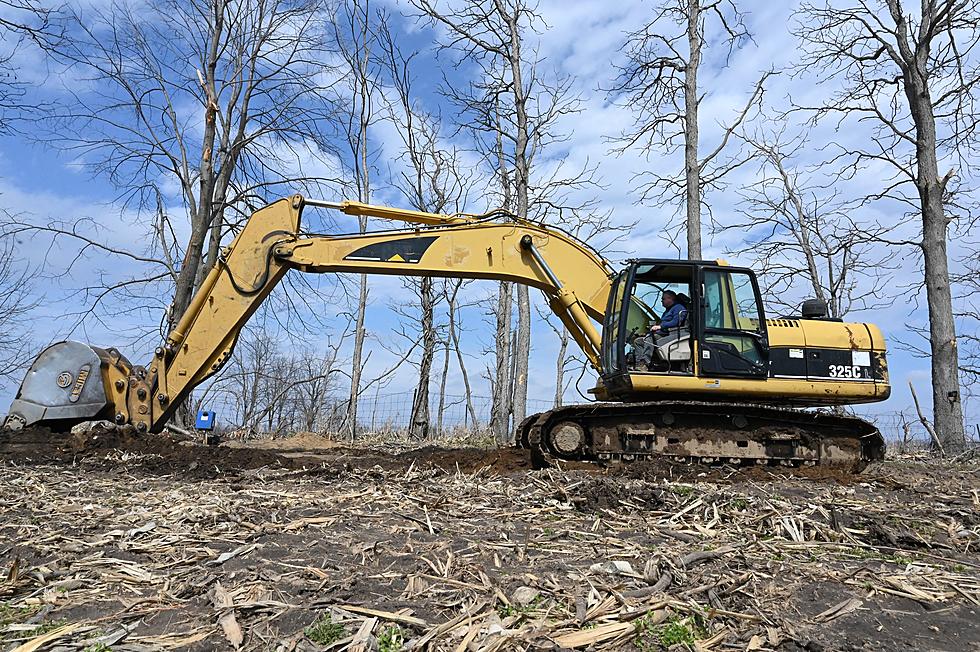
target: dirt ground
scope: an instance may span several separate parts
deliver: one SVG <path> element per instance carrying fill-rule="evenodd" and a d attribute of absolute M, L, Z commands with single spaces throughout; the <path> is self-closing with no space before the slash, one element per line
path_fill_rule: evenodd
<path fill-rule="evenodd" d="M 319 650 L 723 650 L 980 650 L 980 458 L 944 465 L 923 456 L 889 460 L 856 476 L 759 468 L 693 467 L 665 463 L 532 471 L 523 451 L 431 448 L 394 452 L 304 441 L 210 448 L 192 443 L 99 430 L 73 435 L 38 430 L 0 439 L 0 650 L 124 651 L 170 649 Z"/>

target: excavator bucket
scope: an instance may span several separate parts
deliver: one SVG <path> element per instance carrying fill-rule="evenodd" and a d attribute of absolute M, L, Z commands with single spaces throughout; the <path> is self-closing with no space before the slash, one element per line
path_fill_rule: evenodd
<path fill-rule="evenodd" d="M 128 361 L 113 349 L 106 350 L 75 341 L 64 341 L 49 346 L 38 356 L 30 367 L 4 422 L 4 429 L 19 430 L 27 426 L 42 425 L 50 427 L 67 428 L 84 421 L 112 418 L 115 412 L 112 393 L 107 386 L 110 370 L 117 374 L 129 367 Z"/>

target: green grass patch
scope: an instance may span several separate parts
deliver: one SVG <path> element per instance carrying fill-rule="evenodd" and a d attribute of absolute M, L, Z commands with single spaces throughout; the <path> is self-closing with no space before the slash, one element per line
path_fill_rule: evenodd
<path fill-rule="evenodd" d="M 334 623 L 329 613 L 325 613 L 304 630 L 305 635 L 312 641 L 321 645 L 328 645 L 344 638 L 348 635 L 346 628 L 342 625 L 338 623 Z"/>
<path fill-rule="evenodd" d="M 639 652 L 655 652 L 678 644 L 682 644 L 691 648 L 699 638 L 704 638 L 708 635 L 701 618 L 694 616 L 682 618 L 678 616 L 672 616 L 662 623 L 654 624 L 652 615 L 648 614 L 636 621 L 634 643 Z"/>
<path fill-rule="evenodd" d="M 83 652 L 112 652 L 112 648 L 108 645 L 104 643 L 99 642 L 84 648 Z"/>
<path fill-rule="evenodd" d="M 694 493 L 695 489 L 693 486 L 673 484 L 669 486 L 670 491 L 676 495 L 683 497 L 689 496 Z"/>
<path fill-rule="evenodd" d="M 7 625 L 20 623 L 36 614 L 39 610 L 39 606 L 28 606 L 14 607 L 8 604 L 4 603 L 0 605 L 0 627 L 6 627 Z"/>
<path fill-rule="evenodd" d="M 540 595 L 527 604 L 522 605 L 518 604 L 500 604 L 497 608 L 498 615 L 502 618 L 513 616 L 524 616 L 536 610 L 544 604 L 544 597 Z"/>
<path fill-rule="evenodd" d="M 377 638 L 378 648 L 379 652 L 403 652 L 405 640 L 404 634 L 399 626 L 395 625 L 390 625 L 382 630 Z"/>

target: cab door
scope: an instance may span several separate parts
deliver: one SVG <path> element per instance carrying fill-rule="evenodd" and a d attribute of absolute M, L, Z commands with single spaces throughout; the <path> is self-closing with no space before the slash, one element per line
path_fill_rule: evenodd
<path fill-rule="evenodd" d="M 624 371 L 623 357 L 624 339 L 621 326 L 624 309 L 624 298 L 626 290 L 629 285 L 628 279 L 633 269 L 632 265 L 629 269 L 622 271 L 613 279 L 604 321 L 601 339 L 601 356 L 602 372 L 604 376 L 610 376 Z"/>
<path fill-rule="evenodd" d="M 765 318 L 759 290 L 754 274 L 748 270 L 718 266 L 704 266 L 701 272 L 700 314 L 697 320 L 699 336 L 699 375 L 705 377 L 731 377 L 764 378 L 769 376 L 769 350 Z"/>

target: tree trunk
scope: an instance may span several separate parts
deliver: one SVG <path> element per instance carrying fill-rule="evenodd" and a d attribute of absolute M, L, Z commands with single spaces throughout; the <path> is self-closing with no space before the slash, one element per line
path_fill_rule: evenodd
<path fill-rule="evenodd" d="M 514 190 L 517 202 L 516 211 L 520 217 L 527 218 L 529 209 L 529 184 L 528 135 L 527 92 L 523 83 L 521 51 L 521 35 L 517 12 L 509 13 L 503 11 L 498 0 L 498 9 L 508 22 L 510 42 L 510 62 L 516 124 L 514 163 Z M 527 286 L 521 284 L 517 289 L 518 319 L 514 354 L 515 358 L 513 380 L 513 404 L 512 409 L 515 424 L 523 420 L 526 415 L 531 329 L 529 295 Z M 506 435 L 508 442 L 512 434 L 508 431 Z"/>
<path fill-rule="evenodd" d="M 496 357 L 496 370 L 493 391 L 493 400 L 491 420 L 491 430 L 496 441 L 502 444 L 508 440 L 510 433 L 511 394 L 510 369 L 511 349 L 510 328 L 512 299 L 511 294 L 512 283 L 501 282 L 499 286 L 497 307 L 495 311 L 496 315 L 496 335 L 495 339 Z"/>
<path fill-rule="evenodd" d="M 363 347 L 365 336 L 364 324 L 368 293 L 367 274 L 360 274 L 359 282 L 358 306 L 355 319 L 355 329 L 351 368 L 351 378 L 347 422 L 348 434 L 352 442 L 357 436 L 357 416 L 362 370 Z"/>
<path fill-rule="evenodd" d="M 959 365 L 947 255 L 947 222 L 943 211 L 941 182 L 938 177 L 934 146 L 930 151 L 920 151 L 918 159 L 919 189 L 922 207 L 923 233 L 924 274 L 929 314 L 934 424 L 945 451 L 953 453 L 960 451 L 965 447 L 965 433 L 962 406 L 959 394 Z"/>
<path fill-rule="evenodd" d="M 565 367 L 565 359 L 569 342 L 569 333 L 564 327 L 560 327 L 560 333 L 559 337 L 560 343 L 556 366 L 556 388 L 554 400 L 554 407 L 557 408 L 561 407 L 563 403 L 564 377 Z"/>
<path fill-rule="evenodd" d="M 214 220 L 215 184 L 215 168 L 214 153 L 218 127 L 217 123 L 216 72 L 224 20 L 225 4 L 219 2 L 211 7 L 213 11 L 214 29 L 210 36 L 206 54 L 206 61 L 201 79 L 204 96 L 204 125 L 202 137 L 201 156 L 198 168 L 198 202 L 196 207 L 191 207 L 191 237 L 176 284 L 173 312 L 171 316 L 171 327 L 176 325 L 189 305 L 197 287 L 202 265 L 205 236 Z M 193 192 L 189 180 L 185 180 L 185 196 L 191 198 Z"/>
<path fill-rule="evenodd" d="M 495 311 L 496 320 L 495 341 L 495 372 L 491 413 L 491 431 L 496 441 L 502 443 L 508 441 L 510 429 L 510 416 L 512 409 L 512 382 L 511 365 L 512 345 L 511 334 L 512 284 L 507 282 L 500 282 L 498 292 L 498 299 Z M 512 183 L 503 144 L 503 128 L 500 118 L 499 97 L 496 109 L 496 153 L 503 208 L 510 210 L 512 199 Z"/>
<path fill-rule="evenodd" d="M 922 237 L 922 248 L 924 260 L 924 277 L 928 304 L 933 395 L 933 415 L 936 432 L 946 452 L 955 453 L 964 449 L 966 442 L 962 405 L 959 390 L 959 364 L 947 253 L 947 221 L 943 204 L 944 179 L 940 179 L 938 171 L 936 129 L 931 96 L 926 77 L 925 65 L 916 59 L 916 65 L 908 65 L 904 71 L 905 90 L 916 129 L 916 143 L 917 187 L 920 199 L 923 230 Z"/>
<path fill-rule="evenodd" d="M 177 278 L 172 311 L 170 317 L 170 328 L 174 328 L 188 307 L 193 296 L 198 272 L 202 262 L 205 234 L 209 226 L 195 215 L 191 215 L 192 232 L 182 264 Z"/>
<path fill-rule="evenodd" d="M 698 107 L 699 103 L 697 75 L 700 62 L 703 39 L 701 32 L 701 0 L 688 0 L 688 26 L 689 56 L 685 71 L 684 103 L 685 107 L 685 143 L 684 152 L 685 156 L 686 208 L 687 258 L 694 260 L 702 259 L 700 203 L 700 166 L 698 154 L 699 142 Z"/>
<path fill-rule="evenodd" d="M 174 297 L 168 321 L 168 331 L 174 329 L 189 306 L 197 288 L 199 274 L 202 264 L 205 236 L 208 230 L 208 225 L 200 218 L 199 213 L 191 215 L 192 227 L 192 232 L 182 264 L 177 276 Z M 179 404 L 172 419 L 183 426 L 192 426 L 192 407 L 189 397 Z"/>
<path fill-rule="evenodd" d="M 452 293 L 447 297 L 448 315 L 448 329 L 453 349 L 455 350 L 458 364 L 464 385 L 466 407 L 471 419 L 472 427 L 475 428 L 480 424 L 472 401 L 472 392 L 460 344 L 455 310 L 457 294 L 462 285 L 462 280 L 456 280 Z"/>
<path fill-rule="evenodd" d="M 224 212 L 220 210 L 213 220 L 210 230 L 207 253 L 201 271 L 198 275 L 199 279 L 196 286 L 200 287 L 200 283 L 210 270 L 216 263 L 221 246 L 221 233 L 224 223 Z"/>
<path fill-rule="evenodd" d="M 371 13 L 365 2 L 362 24 L 358 25 L 360 29 L 360 39 L 357 43 L 356 65 L 352 73 L 355 77 L 356 91 L 359 96 L 359 101 L 357 105 L 358 131 L 352 147 L 352 153 L 357 161 L 354 167 L 359 201 L 369 204 L 371 199 L 371 183 L 368 150 L 368 131 L 373 119 L 371 100 L 370 52 L 369 39 L 370 30 L 369 21 Z M 351 382 L 348 409 L 348 433 L 352 442 L 357 436 L 357 418 L 362 370 L 365 333 L 364 325 L 368 298 L 368 279 L 366 274 L 361 274 L 359 280 L 358 302 L 355 320 L 354 349 L 352 353 Z M 358 217 L 359 233 L 367 232 L 368 222 L 367 217 Z"/>
<path fill-rule="evenodd" d="M 435 354 L 436 340 L 436 334 L 433 325 L 433 316 L 435 299 L 432 279 L 428 277 L 422 277 L 420 285 L 421 303 L 420 307 L 422 315 L 421 325 L 423 344 L 419 368 L 419 380 L 413 404 L 410 426 L 410 432 L 414 437 L 428 438 L 430 427 L 429 394 L 431 370 Z"/>
<path fill-rule="evenodd" d="M 527 403 L 530 345 L 531 327 L 530 305 L 528 287 L 524 285 L 518 285 L 517 290 L 518 318 L 516 331 L 514 356 L 513 399 L 512 412 L 514 416 L 514 423 L 518 424 L 525 418 L 527 411 Z"/>
<path fill-rule="evenodd" d="M 444 436 L 444 416 L 446 392 L 448 377 L 450 354 L 450 339 L 447 337 L 444 343 L 443 352 L 443 365 L 440 379 L 438 405 L 437 422 L 436 434 L 440 437 Z"/>

